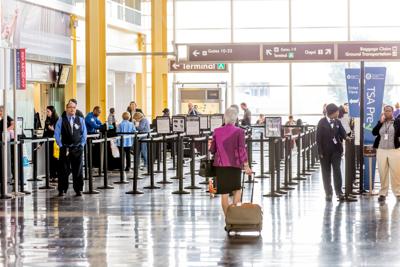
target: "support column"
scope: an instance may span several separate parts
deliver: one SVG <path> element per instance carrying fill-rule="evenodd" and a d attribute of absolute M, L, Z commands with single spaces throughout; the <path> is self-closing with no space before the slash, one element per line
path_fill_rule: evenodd
<path fill-rule="evenodd" d="M 147 56 L 143 56 L 141 57 L 142 65 L 142 73 L 137 73 L 136 76 L 135 98 L 134 98 L 139 108 L 140 107 L 143 111 L 146 115 L 147 115 L 149 111 L 147 107 Z M 138 51 L 141 52 L 146 52 L 146 35 L 142 34 L 138 34 L 137 41 L 138 47 Z"/>
<path fill-rule="evenodd" d="M 85 30 L 86 40 L 86 109 L 88 112 L 92 110 L 94 106 L 100 106 L 102 110 L 100 120 L 105 121 L 107 113 L 106 106 L 106 77 L 107 73 L 106 68 L 106 19 L 105 15 L 106 5 L 106 0 L 86 0 L 86 15 L 85 22 L 86 26 Z"/>
<path fill-rule="evenodd" d="M 69 99 L 73 98 L 77 99 L 77 40 L 76 29 L 78 20 L 76 16 L 77 15 L 71 15 L 70 18 L 70 26 L 72 45 L 72 66 L 70 72 L 70 77 L 68 80 L 64 94 L 65 104 Z M 64 109 L 64 104 L 62 106 Z"/>
<path fill-rule="evenodd" d="M 154 118 L 162 113 L 163 108 L 168 107 L 168 67 L 167 56 L 153 56 L 152 59 L 152 118 Z M 151 3 L 152 36 L 152 52 L 167 52 L 167 0 L 152 0 Z"/>

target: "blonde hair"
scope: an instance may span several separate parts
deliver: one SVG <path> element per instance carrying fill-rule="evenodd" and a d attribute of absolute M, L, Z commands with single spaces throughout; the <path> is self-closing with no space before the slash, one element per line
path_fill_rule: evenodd
<path fill-rule="evenodd" d="M 140 121 L 144 116 L 141 112 L 137 112 L 135 113 L 134 113 L 133 117 L 135 121 Z"/>
<path fill-rule="evenodd" d="M 128 112 L 123 112 L 122 116 L 123 120 L 129 120 L 131 117 L 130 113 Z"/>

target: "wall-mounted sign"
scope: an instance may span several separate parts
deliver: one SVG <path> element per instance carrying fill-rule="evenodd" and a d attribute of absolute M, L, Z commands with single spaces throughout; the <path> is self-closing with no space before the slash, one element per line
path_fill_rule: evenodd
<path fill-rule="evenodd" d="M 211 115 L 210 118 L 210 130 L 213 131 L 217 128 L 222 126 L 223 122 L 223 116 L 222 114 L 219 114 L 215 115 Z"/>
<path fill-rule="evenodd" d="M 198 63 L 186 62 L 178 63 L 174 60 L 170 60 L 169 63 L 169 72 L 173 73 L 184 72 L 228 72 L 228 68 L 227 64 L 223 63 Z"/>
<path fill-rule="evenodd" d="M 282 121 L 281 117 L 266 117 L 265 120 L 265 137 L 281 137 L 282 135 L 281 131 L 282 125 Z"/>

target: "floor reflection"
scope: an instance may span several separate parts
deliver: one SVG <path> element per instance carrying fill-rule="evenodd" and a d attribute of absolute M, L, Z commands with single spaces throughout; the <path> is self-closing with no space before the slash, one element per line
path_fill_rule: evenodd
<path fill-rule="evenodd" d="M 297 266 L 400 266 L 400 254 L 397 249 L 400 242 L 400 204 L 389 198 L 386 204 L 380 206 L 374 197 L 362 197 L 357 203 L 325 203 L 320 176 L 314 175 L 287 195 L 277 199 L 262 198 L 262 194 L 269 191 L 269 179 L 256 184 L 255 202 L 263 206 L 264 218 L 262 237 L 246 236 L 227 237 L 219 198 L 210 198 L 205 189 L 192 191 L 190 195 L 177 196 L 171 194 L 178 186 L 176 182 L 157 190 L 145 190 L 145 194 L 134 196 L 124 194 L 131 189 L 131 185 L 119 185 L 113 190 L 103 191 L 99 194 L 80 198 L 69 196 L 59 199 L 54 191 L 33 190 L 33 195 L 7 201 L 0 201 L 0 265 L 7 266 L 163 266 Z M 140 188 L 149 184 L 146 178 L 138 183 Z M 250 186 L 245 191 L 245 200 L 249 196 Z M 185 186 L 190 183 L 190 179 L 185 179 Z M 103 181 L 97 179 L 95 186 Z"/>

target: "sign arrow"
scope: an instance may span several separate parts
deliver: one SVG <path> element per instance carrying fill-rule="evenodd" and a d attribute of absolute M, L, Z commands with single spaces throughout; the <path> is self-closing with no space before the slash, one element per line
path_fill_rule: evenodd
<path fill-rule="evenodd" d="M 172 67 L 176 70 L 181 66 L 179 64 L 173 63 Z"/>
<path fill-rule="evenodd" d="M 267 57 L 268 56 L 272 56 L 272 49 L 267 49 L 266 52 Z"/>
<path fill-rule="evenodd" d="M 200 53 L 198 50 L 194 50 L 193 53 L 194 56 L 197 57 L 201 54 Z"/>
<path fill-rule="evenodd" d="M 325 49 L 325 55 L 331 55 L 332 54 L 332 50 L 330 49 Z"/>

